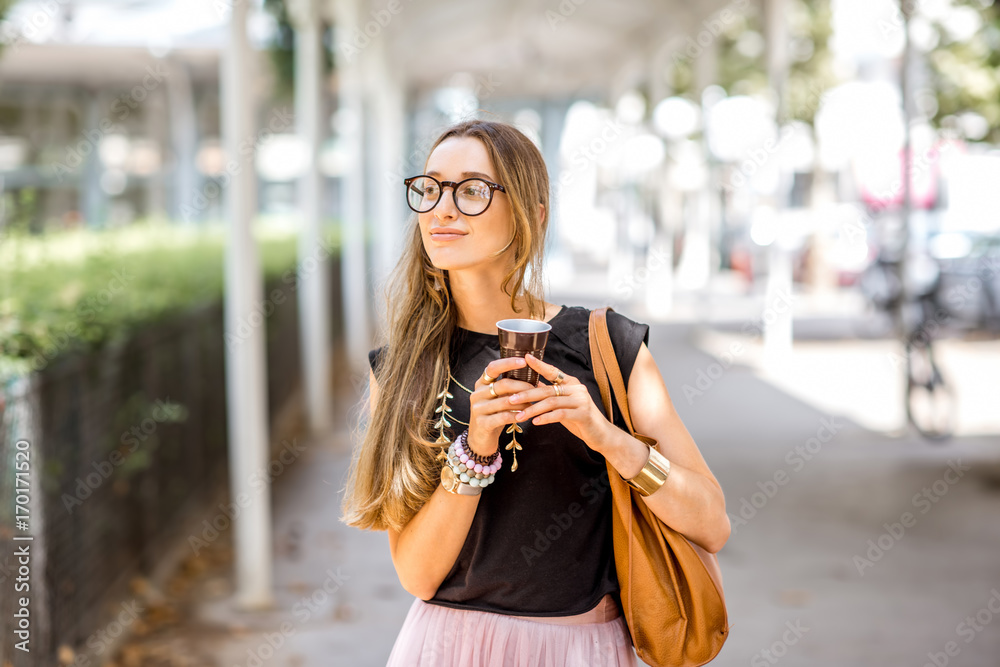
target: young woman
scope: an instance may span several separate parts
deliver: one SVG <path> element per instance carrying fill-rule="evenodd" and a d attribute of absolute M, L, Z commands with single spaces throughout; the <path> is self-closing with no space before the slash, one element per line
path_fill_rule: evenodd
<path fill-rule="evenodd" d="M 389 658 L 389 665 L 477 666 L 482 665 L 634 665 L 636 660 L 619 602 L 612 544 L 611 499 L 605 460 L 627 480 L 649 471 L 659 474 L 659 487 L 643 499 L 660 519 L 712 553 L 720 550 L 730 533 L 723 492 L 676 412 L 647 344 L 649 327 L 610 311 L 607 322 L 628 392 L 635 430 L 658 440 L 655 452 L 628 432 L 616 409 L 614 424 L 605 416 L 590 361 L 587 308 L 547 303 L 543 297 L 541 270 L 549 209 L 548 175 L 540 152 L 526 136 L 507 124 L 474 120 L 447 129 L 432 147 L 422 175 L 406 180 L 407 199 L 416 216 L 387 297 L 388 328 L 385 345 L 371 352 L 370 420 L 356 449 L 344 502 L 344 521 L 351 526 L 387 531 L 392 558 L 401 585 L 415 598 Z M 496 322 L 508 318 L 538 319 L 552 325 L 543 359 L 500 358 Z M 538 387 L 500 374 L 526 366 L 540 373 Z"/>

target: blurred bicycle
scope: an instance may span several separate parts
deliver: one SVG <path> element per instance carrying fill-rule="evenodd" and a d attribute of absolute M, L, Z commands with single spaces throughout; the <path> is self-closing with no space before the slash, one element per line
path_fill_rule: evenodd
<path fill-rule="evenodd" d="M 906 369 L 905 406 L 907 419 L 924 438 L 933 441 L 948 440 L 954 433 L 957 412 L 953 389 L 936 363 L 934 341 L 950 318 L 950 314 L 944 302 L 940 268 L 933 258 L 923 253 L 908 256 L 905 265 L 906 290 L 901 289 L 899 265 L 901 254 L 891 246 L 884 246 L 875 260 L 861 275 L 858 285 L 868 300 L 878 309 L 893 315 L 903 341 Z"/>

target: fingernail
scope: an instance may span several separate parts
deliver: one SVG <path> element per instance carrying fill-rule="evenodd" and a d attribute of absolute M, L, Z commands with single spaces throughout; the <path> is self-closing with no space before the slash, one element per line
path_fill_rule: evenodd
<path fill-rule="evenodd" d="M 523 411 L 520 411 L 516 413 L 516 419 L 519 421 L 523 419 L 524 418 L 524 414 Z"/>
<path fill-rule="evenodd" d="M 519 396 L 518 394 L 514 394 L 509 397 L 509 402 L 512 403 L 516 403 Z"/>

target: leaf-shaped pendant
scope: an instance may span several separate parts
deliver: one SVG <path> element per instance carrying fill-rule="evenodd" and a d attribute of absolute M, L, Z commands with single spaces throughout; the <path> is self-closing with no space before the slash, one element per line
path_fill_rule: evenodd
<path fill-rule="evenodd" d="M 512 451 L 512 461 L 511 472 L 516 471 L 518 467 L 516 456 L 516 451 L 522 449 L 521 445 L 517 442 L 516 437 L 517 433 L 523 432 L 523 430 L 518 423 L 513 423 L 508 426 L 505 432 L 512 434 L 512 439 L 504 449 Z"/>
<path fill-rule="evenodd" d="M 435 422 L 432 428 L 439 428 L 439 435 L 435 443 L 442 446 L 442 451 L 437 455 L 437 460 L 442 460 L 447 458 L 446 449 L 452 443 L 445 434 L 444 429 L 452 426 L 446 415 L 452 411 L 452 408 L 448 406 L 446 402 L 448 398 L 454 398 L 454 396 L 446 388 L 437 394 L 437 398 L 441 399 L 441 404 L 435 409 L 434 413 L 440 415 L 439 419 Z"/>

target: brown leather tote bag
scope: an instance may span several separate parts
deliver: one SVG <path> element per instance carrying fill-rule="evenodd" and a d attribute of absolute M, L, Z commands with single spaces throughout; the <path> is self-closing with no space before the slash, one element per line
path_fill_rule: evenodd
<path fill-rule="evenodd" d="M 640 494 L 631 487 L 609 463 L 608 471 L 613 500 L 613 531 L 614 553 L 624 615 L 638 657 L 653 667 L 700 666 L 714 659 L 728 637 L 729 627 L 717 557 L 694 544 L 661 521 L 648 507 Z M 631 435 L 653 447 L 656 440 L 635 432 L 629 412 L 625 386 L 607 327 L 606 316 L 610 306 L 591 311 L 589 334 L 593 369 L 608 419 L 613 421 L 611 389 Z"/>

